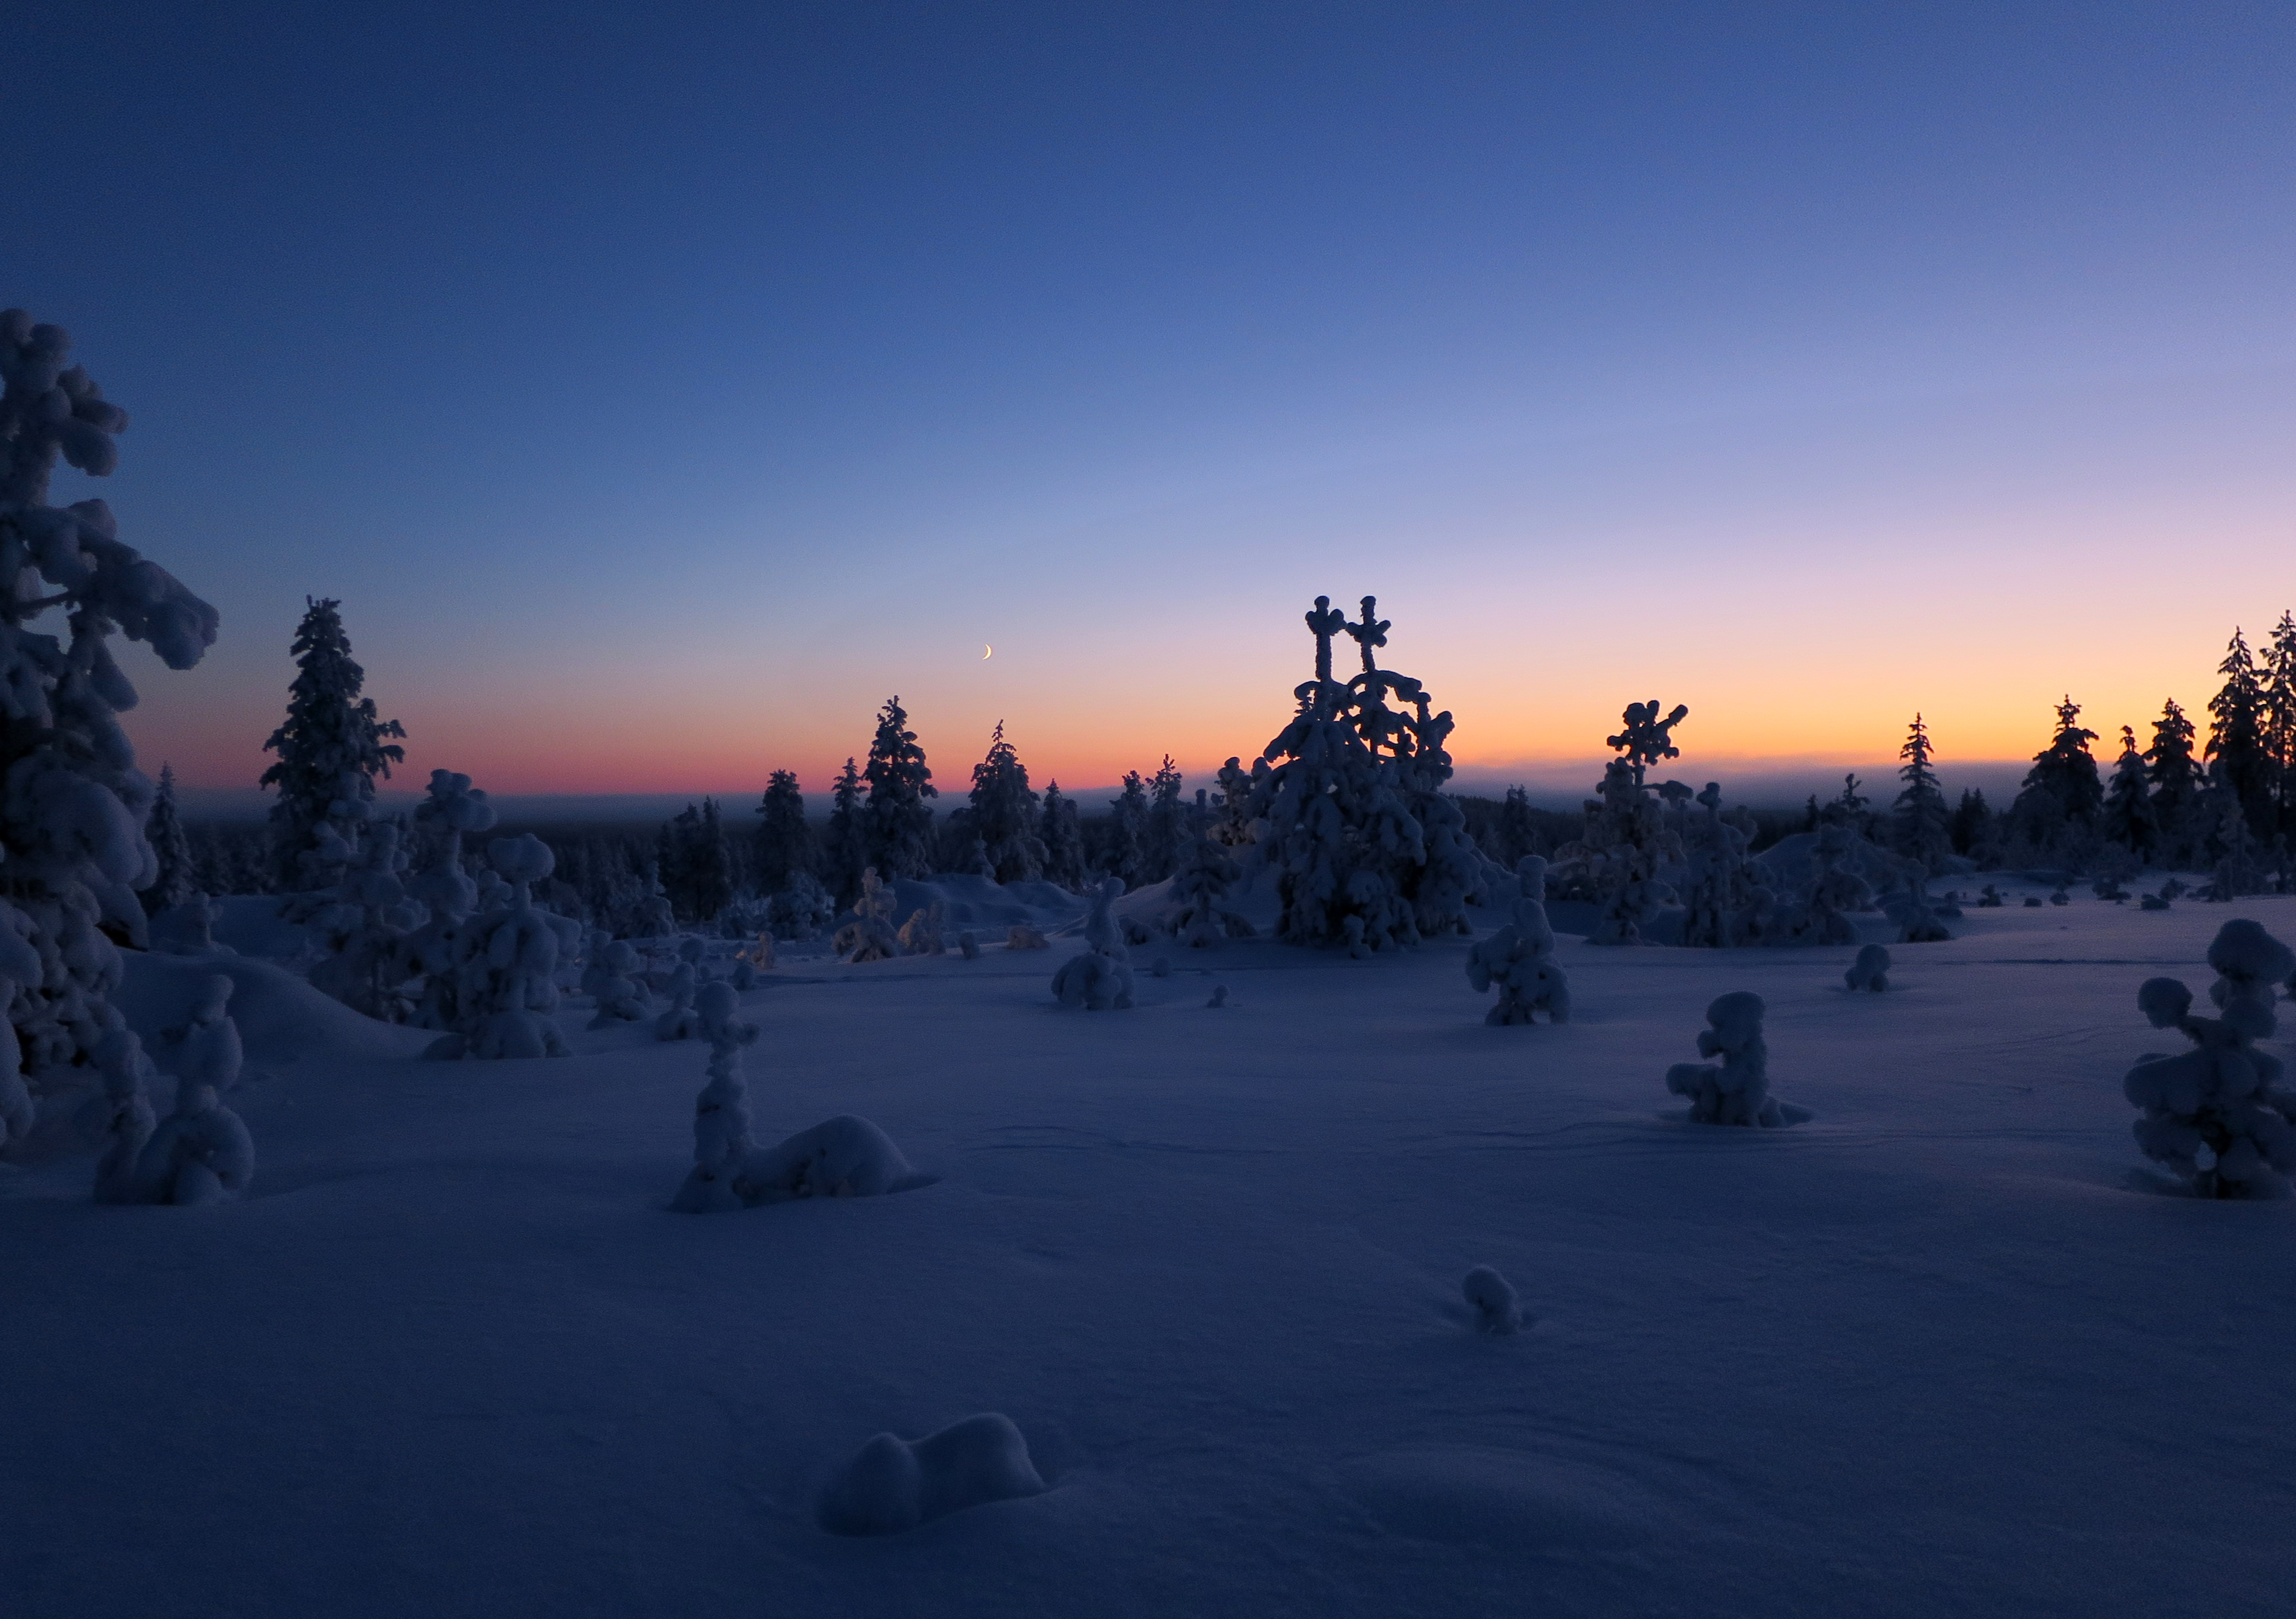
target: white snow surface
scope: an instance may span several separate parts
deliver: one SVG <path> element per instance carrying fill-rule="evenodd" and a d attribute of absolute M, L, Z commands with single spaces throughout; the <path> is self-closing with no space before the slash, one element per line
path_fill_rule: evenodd
<path fill-rule="evenodd" d="M 2163 1039 L 2136 1010 L 2136 986 L 2162 974 L 2205 983 L 2208 941 L 2234 915 L 2296 939 L 2296 900 L 2028 908 L 1970 909 L 1953 941 L 1899 948 L 1888 996 L 1843 993 L 1852 949 L 1599 949 L 1566 937 L 1571 1023 L 1492 1028 L 1460 985 L 1467 938 L 1362 960 L 1250 941 L 1218 951 L 1225 1009 L 1187 953 L 1121 1017 L 1063 1015 L 1046 987 L 1054 951 L 785 964 L 748 993 L 750 1112 L 764 1141 L 850 1113 L 878 1123 L 930 1183 L 896 1196 L 810 1198 L 698 1220 L 665 1207 L 689 1163 L 700 1048 L 562 1008 L 567 1060 L 425 1064 L 420 1031 L 383 1031 L 246 957 L 131 957 L 123 1000 L 147 1037 L 208 972 L 229 972 L 250 1060 L 298 1059 L 228 1097 L 261 1148 L 244 1200 L 208 1208 L 95 1206 L 86 1158 L 0 1170 L 0 1352 L 10 1394 L 0 1464 L 0 1609 L 25 1619 L 692 1615 L 2225 1615 L 2279 1607 L 2296 1460 L 2295 1292 L 2283 1286 L 2296 1203 L 2197 1200 L 2137 1153 L 2121 1075 Z M 824 1533 L 816 1504 L 874 1434 L 931 1435 L 981 1411 L 1010 1418 L 1046 1489 L 860 1539 Z M 1657 1082 L 1718 994 L 1759 992 L 1774 1083 L 1817 1115 L 1792 1130 L 1696 1128 Z M 1519 1334 L 1477 1333 L 1459 1278 L 1488 1264 L 1538 1303 Z"/>

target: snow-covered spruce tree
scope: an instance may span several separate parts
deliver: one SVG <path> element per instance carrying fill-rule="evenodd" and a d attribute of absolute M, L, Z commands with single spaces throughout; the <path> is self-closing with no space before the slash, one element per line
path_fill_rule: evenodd
<path fill-rule="evenodd" d="M 1925 873 L 1934 875 L 1943 871 L 1953 851 L 1949 811 L 1931 763 L 1933 751 L 1922 714 L 1916 713 L 1899 754 L 1904 762 L 1898 773 L 1905 785 L 1891 810 L 1890 829 L 1891 844 L 1900 853 L 1921 864 Z"/>
<path fill-rule="evenodd" d="M 1103 871 L 1124 880 L 1130 888 L 1143 885 L 1145 881 L 1145 834 L 1149 805 L 1144 779 L 1136 770 L 1125 773 L 1119 797 L 1110 801 L 1111 810 L 1107 827 L 1107 846 L 1101 859 Z"/>
<path fill-rule="evenodd" d="M 240 1034 L 227 1010 L 234 981 L 219 974 L 206 980 L 175 1058 L 177 1089 L 174 1112 L 156 1126 L 136 1157 L 132 1201 L 156 1204 L 198 1205 L 234 1198 L 245 1190 L 254 1172 L 255 1155 L 250 1135 L 239 1117 L 217 1099 L 237 1081 L 242 1058 Z"/>
<path fill-rule="evenodd" d="M 1048 850 L 1035 830 L 1038 797 L 1029 787 L 1027 769 L 1004 736 L 1002 719 L 996 722 L 987 757 L 974 768 L 969 803 L 973 827 L 994 879 L 1000 883 L 1037 880 L 1044 875 Z"/>
<path fill-rule="evenodd" d="M 415 1007 L 403 988 L 414 974 L 406 946 L 410 934 L 422 925 L 422 909 L 411 900 L 403 877 L 409 863 L 396 821 L 371 823 L 332 891 L 332 902 L 315 914 L 312 926 L 328 953 L 309 970 L 312 986 L 365 1015 L 392 1023 L 405 1021 Z"/>
<path fill-rule="evenodd" d="M 1857 928 L 1849 914 L 1869 908 L 1874 904 L 1872 888 L 1851 862 L 1853 834 L 1840 821 L 1822 824 L 1810 850 L 1808 879 L 1788 920 L 1784 933 L 1793 943 L 1825 946 L 1857 943 Z"/>
<path fill-rule="evenodd" d="M 1177 869 L 1182 849 L 1190 837 L 1188 810 L 1182 800 L 1183 777 L 1168 753 L 1148 785 L 1148 803 L 1141 839 L 1143 868 L 1140 878 L 1141 883 L 1162 882 Z"/>
<path fill-rule="evenodd" d="M 2172 698 L 2155 722 L 2152 745 L 2144 752 L 2155 820 L 2159 827 L 2160 863 L 2171 869 L 2191 869 L 2198 859 L 2198 847 L 2209 830 L 2203 800 L 2207 786 L 2206 775 L 2194 754 L 2195 727 Z"/>
<path fill-rule="evenodd" d="M 1044 796 L 1039 840 L 1043 847 L 1042 875 L 1045 879 L 1071 892 L 1081 888 L 1084 882 L 1084 849 L 1075 803 L 1061 793 L 1055 780 L 1049 782 Z"/>
<path fill-rule="evenodd" d="M 1482 895 L 1490 865 L 1477 846 L 1457 800 L 1446 790 L 1454 768 L 1446 744 L 1456 722 L 1448 711 L 1431 713 L 1431 701 L 1416 680 L 1403 680 L 1400 685 L 1413 704 L 1413 711 L 1403 719 L 1391 766 L 1400 787 L 1406 810 L 1421 827 L 1423 858 L 1416 866 L 1403 865 L 1398 874 L 1418 933 L 1428 938 L 1450 931 L 1467 935 L 1473 931 L 1464 914 L 1471 897 Z"/>
<path fill-rule="evenodd" d="M 1193 836 L 1182 851 L 1179 867 L 1173 878 L 1172 895 L 1180 903 L 1170 925 L 1177 940 L 1193 948 L 1211 948 L 1232 937 L 1250 937 L 1254 931 L 1248 920 L 1221 906 L 1232 884 L 1241 880 L 1242 872 L 1226 847 L 1211 838 L 1212 820 L 1206 790 L 1197 790 Z"/>
<path fill-rule="evenodd" d="M 757 812 L 761 818 L 755 837 L 753 861 L 757 891 L 770 897 L 787 889 L 797 875 L 816 875 L 821 863 L 817 841 L 805 817 L 804 801 L 797 776 L 789 770 L 774 770 Z"/>
<path fill-rule="evenodd" d="M 2057 707 L 2056 727 L 2050 745 L 2036 756 L 2009 812 L 2011 837 L 2024 852 L 2036 857 L 2078 859 L 2095 839 L 2103 795 L 2097 767 L 2087 745 L 2097 735 L 2078 725 L 2081 707 L 2067 696 Z"/>
<path fill-rule="evenodd" d="M 2296 1095 L 2283 1087 L 2279 1059 L 2255 1047 L 2275 1032 L 2274 984 L 2296 971 L 2296 956 L 2251 919 L 2225 923 L 2210 949 L 2208 960 L 2220 975 L 2210 992 L 2223 1015 L 2214 1019 L 2193 1015 L 2191 990 L 2178 980 L 2161 976 L 2146 981 L 2138 990 L 2139 1007 L 2154 1028 L 2177 1028 L 2196 1048 L 2177 1056 L 2146 1055 L 2126 1076 L 2123 1093 L 2144 1114 L 2132 1128 L 2144 1155 L 2169 1167 L 2203 1197 L 2227 1198 L 2282 1196 L 2296 1166 Z"/>
<path fill-rule="evenodd" d="M 691 803 L 662 826 L 657 840 L 657 868 L 675 916 L 683 923 L 701 924 L 713 920 L 732 899 L 731 859 L 716 800 L 707 797 L 698 805 Z"/>
<path fill-rule="evenodd" d="M 885 879 L 922 878 L 930 875 L 932 843 L 931 812 L 923 801 L 938 795 L 914 733 L 906 729 L 907 716 L 896 694 L 882 709 L 863 773 L 870 787 L 862 826 L 866 859 Z"/>
<path fill-rule="evenodd" d="M 424 868 L 406 885 L 408 896 L 424 908 L 427 918 L 400 942 L 404 975 L 421 979 L 420 995 L 411 1020 L 420 1026 L 443 1031 L 462 1029 L 465 1020 L 461 994 L 472 943 L 469 923 L 479 900 L 479 887 L 463 868 L 463 837 L 492 828 L 497 817 L 484 791 L 473 788 L 469 775 L 435 768 L 414 813 L 415 826 L 429 839 L 429 858 Z"/>
<path fill-rule="evenodd" d="M 1658 875 L 1664 866 L 1679 861 L 1683 852 L 1667 831 L 1664 815 L 1644 777 L 1649 765 L 1680 754 L 1670 740 L 1671 728 L 1687 717 L 1687 705 L 1678 705 L 1661 719 L 1657 699 L 1626 708 L 1621 732 L 1605 740 L 1618 752 L 1597 787 L 1599 798 L 1586 801 L 1587 824 L 1579 840 L 1558 851 L 1558 859 L 1570 866 L 1595 898 L 1600 917 L 1588 942 L 1615 945 L 1636 944 L 1669 895 Z"/>
<path fill-rule="evenodd" d="M 1128 961 L 1123 932 L 1110 910 L 1114 900 L 1124 893 L 1124 879 L 1112 874 L 1103 879 L 1095 895 L 1085 929 L 1086 949 L 1062 963 L 1052 980 L 1052 990 L 1062 1006 L 1091 1009 L 1131 1009 L 1134 977 Z"/>
<path fill-rule="evenodd" d="M 1926 877 L 1919 863 L 1908 861 L 1899 874 L 1905 886 L 1884 899 L 1882 909 L 1898 927 L 1900 943 L 1943 942 L 1952 939 L 1926 890 Z"/>
<path fill-rule="evenodd" d="M 46 503 L 57 457 L 92 477 L 111 473 L 126 417 L 79 366 L 68 366 L 69 335 L 13 309 L 0 313 L 0 598 L 8 604 L 0 625 L 0 961 L 12 1037 L 0 1048 L 0 1117 L 19 1111 L 17 1074 L 28 1100 L 71 1085 L 107 1037 L 108 1001 L 122 970 L 114 942 L 143 943 L 147 922 L 136 892 L 157 875 L 143 828 L 152 794 L 115 716 L 137 700 L 106 643 L 115 631 L 148 643 L 170 669 L 189 670 L 215 641 L 217 612 L 119 538 L 110 508 L 95 498 L 57 508 Z M 30 628 L 50 611 L 61 611 L 64 638 Z"/>
<path fill-rule="evenodd" d="M 2212 723 L 2204 754 L 2215 782 L 2235 797 L 2252 833 L 2268 837 L 2274 829 L 2274 771 L 2265 746 L 2265 694 L 2250 650 L 2237 628 L 2218 671 L 2226 681 L 2208 705 Z"/>
<path fill-rule="evenodd" d="M 1373 641 L 1360 637 L 1365 675 L 1345 686 L 1332 678 L 1332 638 L 1350 628 L 1342 613 L 1321 596 L 1305 620 L 1316 641 L 1316 677 L 1294 689 L 1299 712 L 1269 744 L 1254 769 L 1253 817 L 1267 823 L 1260 844 L 1277 870 L 1280 939 L 1301 944 L 1346 944 L 1352 954 L 1414 944 L 1421 938 L 1404 880 L 1405 868 L 1425 865 L 1423 831 L 1403 801 L 1391 763 L 1374 753 L 1366 735 L 1389 736 L 1385 719 L 1369 711 L 1402 677 L 1389 676 L 1373 664 Z"/>
<path fill-rule="evenodd" d="M 152 1068 L 137 1036 L 128 1029 L 116 1007 L 101 1007 L 89 1055 L 92 1065 L 101 1077 L 104 1146 L 97 1163 L 94 1180 L 94 1198 L 98 1204 L 124 1204 L 140 1201 L 136 1171 L 144 1148 L 153 1134 L 156 1123 L 146 1085 Z"/>
<path fill-rule="evenodd" d="M 1242 768 L 1238 756 L 1231 756 L 1218 771 L 1217 818 L 1210 832 L 1214 841 L 1229 849 L 1239 849 L 1254 842 L 1256 834 L 1251 804 L 1255 785 L 1255 772 Z M 1263 771 L 1266 768 L 1264 760 L 1259 762 Z"/>
<path fill-rule="evenodd" d="M 2140 864 L 2152 859 L 2161 841 L 2151 793 L 2145 760 L 2137 747 L 2133 727 L 2121 727 L 2122 747 L 2106 793 L 2102 813 L 2102 832 L 2108 842 L 2129 852 Z"/>
<path fill-rule="evenodd" d="M 458 1028 L 432 1043 L 423 1056 L 436 1059 L 539 1057 L 568 1055 L 553 1015 L 560 1001 L 554 974 L 562 954 L 570 955 L 580 947 L 579 925 L 534 905 L 530 887 L 551 874 L 555 860 L 548 846 L 530 834 L 495 839 L 488 849 L 489 862 L 506 885 L 499 900 L 469 922 L 469 947 L 463 957 L 455 997 L 461 1016 Z"/>
<path fill-rule="evenodd" d="M 1546 862 L 1538 856 L 1527 856 L 1519 863 L 1511 921 L 1472 946 L 1465 967 L 1468 982 L 1478 995 L 1496 986 L 1500 997 L 1484 1019 L 1495 1026 L 1533 1024 L 1543 1011 L 1550 1023 L 1568 1022 L 1570 1006 L 1566 974 L 1554 957 L 1554 936 L 1543 904 Z"/>
<path fill-rule="evenodd" d="M 1718 783 L 1710 782 L 1696 797 L 1704 812 L 1685 817 L 1685 830 L 1677 835 L 1684 848 L 1687 879 L 1683 899 L 1685 908 L 1681 942 L 1687 947 L 1721 948 L 1762 942 L 1771 925 L 1772 897 L 1747 858 L 1752 835 L 1742 821 L 1724 816 Z"/>
<path fill-rule="evenodd" d="M 263 746 L 279 757 L 259 777 L 259 785 L 279 790 L 269 817 L 275 877 L 285 892 L 315 890 L 331 884 L 340 866 L 354 848 L 374 797 L 373 779 L 404 760 L 404 749 L 387 739 L 406 736 L 398 721 L 379 719 L 374 701 L 363 695 L 364 670 L 354 660 L 335 598 L 307 598 L 307 611 L 291 646 L 299 670 L 291 685 L 286 719 Z"/>
<path fill-rule="evenodd" d="M 669 1206 L 677 1212 L 727 1212 L 744 1206 L 734 1184 L 753 1146 L 741 1053 L 758 1038 L 758 1027 L 738 1018 L 738 999 L 731 984 L 719 980 L 701 987 L 695 999 L 701 1033 L 711 1043 L 707 1082 L 697 1098 L 694 1128 L 696 1163 Z"/>
<path fill-rule="evenodd" d="M 191 849 L 178 810 L 172 767 L 164 762 L 145 826 L 145 836 L 155 859 L 154 875 L 142 892 L 142 902 L 147 916 L 155 916 L 189 900 L 198 890 Z"/>
<path fill-rule="evenodd" d="M 832 789 L 832 809 L 823 845 L 823 882 L 840 910 L 853 906 L 861 892 L 863 872 L 869 867 L 865 793 L 865 785 L 854 760 L 849 757 Z"/>
<path fill-rule="evenodd" d="M 1766 1043 L 1763 1035 L 1764 1002 L 1759 995 L 1743 991 L 1725 994 L 1711 1003 L 1705 1013 L 1710 1027 L 1698 1033 L 1697 1047 L 1701 1057 L 1721 1056 L 1721 1064 L 1681 1064 L 1671 1066 L 1665 1079 L 1669 1091 L 1690 1099 L 1693 1122 L 1723 1125 L 1778 1127 L 1795 1120 L 1768 1092 Z"/>
<path fill-rule="evenodd" d="M 1511 785 L 1505 791 L 1502 803 L 1497 829 L 1497 859 L 1510 870 L 1516 869 L 1523 858 L 1541 852 L 1538 846 L 1539 841 L 1532 818 L 1526 788 Z"/>
<path fill-rule="evenodd" d="M 2275 832 L 2296 839 L 2296 615 L 2284 610 L 2265 650 L 2262 674 L 2262 738 L 2274 789 Z"/>
<path fill-rule="evenodd" d="M 2211 880 L 2202 892 L 2203 898 L 2214 903 L 2263 892 L 2265 883 L 2263 858 L 2247 813 L 2220 759 L 2209 768 L 2210 789 L 2203 794 L 2203 814 L 2214 816 L 2214 829 L 2203 842 L 2201 850 L 2211 870 Z"/>

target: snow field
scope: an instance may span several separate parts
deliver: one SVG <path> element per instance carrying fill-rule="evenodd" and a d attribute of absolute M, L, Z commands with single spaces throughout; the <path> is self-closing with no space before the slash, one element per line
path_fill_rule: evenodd
<path fill-rule="evenodd" d="M 2136 986 L 2164 973 L 2205 985 L 2207 943 L 2229 916 L 2296 939 L 2296 901 L 2024 908 L 1969 911 L 1953 942 L 1899 948 L 1886 994 L 1842 987 L 1854 949 L 1703 951 L 1557 944 L 1574 999 L 1569 1024 L 1487 1027 L 1456 938 L 1367 961 L 1249 941 L 1182 955 L 1119 1015 L 1064 1014 L 1046 982 L 1076 943 L 852 966 L 788 957 L 742 1004 L 764 1033 L 743 1055 L 755 1138 L 769 1143 L 847 1113 L 878 1124 L 931 1184 L 892 1196 L 813 1199 L 692 1220 L 664 1207 L 689 1166 L 704 1048 L 560 1014 L 570 1059 L 446 1065 L 352 1043 L 248 1040 L 251 1077 L 229 1095 L 261 1155 L 248 1199 L 220 1210 L 93 1207 L 85 1161 L 0 1172 L 0 1353 L 12 1396 L 0 1478 L 0 1587 L 25 1616 L 245 1615 L 769 1614 L 2225 1614 L 2276 1605 L 2296 1432 L 2284 1366 L 2296 1301 L 2282 1287 L 2292 1206 L 2191 1199 L 2136 1153 L 2120 1076 L 2168 1040 L 2136 1012 Z M 922 1436 L 988 1411 L 1011 1418 L 1048 1489 L 875 1537 L 824 1534 L 816 1504 L 873 1434 Z M 1717 996 L 1760 994 L 1772 1083 L 1816 1116 L 1784 1131 L 1693 1127 L 1662 1083 Z M 1520 1334 L 1478 1333 L 1459 1278 L 1488 1264 L 1522 1296 Z"/>

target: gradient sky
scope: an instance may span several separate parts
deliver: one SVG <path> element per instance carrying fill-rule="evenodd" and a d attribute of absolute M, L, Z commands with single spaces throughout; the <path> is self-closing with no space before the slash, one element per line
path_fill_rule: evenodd
<path fill-rule="evenodd" d="M 1462 765 L 1487 777 L 1580 771 L 1629 699 L 1689 703 L 1686 768 L 1886 760 L 1918 707 L 1948 762 L 2030 755 L 2068 689 L 2100 732 L 2206 698 L 2225 636 L 2295 605 L 2296 8 L 2276 4 L 1293 5 L 30 5 L 0 18 L 10 201 L 0 226 L 0 298 L 72 329 L 79 357 L 134 417 L 109 497 L 124 534 L 220 606 L 224 640 L 187 675 L 136 653 L 138 749 L 201 787 L 249 784 L 292 675 L 286 647 L 307 593 L 339 596 L 372 695 L 408 727 L 410 775 L 448 765 L 501 792 L 754 792 L 781 765 L 816 792 L 898 691 L 946 787 L 961 785 L 1001 716 L 1037 778 L 1101 785 L 1169 751 L 1193 773 L 1264 745 L 1308 670 L 1309 598 L 1380 596 L 1390 656 L 1456 713 Z"/>

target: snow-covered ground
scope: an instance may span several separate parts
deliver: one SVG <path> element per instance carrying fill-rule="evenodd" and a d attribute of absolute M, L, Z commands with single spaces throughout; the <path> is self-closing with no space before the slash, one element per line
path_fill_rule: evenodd
<path fill-rule="evenodd" d="M 1263 944 L 1135 949 L 1136 1011 L 1059 1011 L 1047 981 L 1076 943 L 856 966 L 790 960 L 747 996 L 749 1100 L 760 1141 L 849 1112 L 880 1124 L 932 1184 L 902 1194 L 689 1218 L 664 1210 L 686 1172 L 706 1048 L 563 1018 L 571 1059 L 426 1064 L 414 1034 L 299 1035 L 283 982 L 250 977 L 250 1081 L 231 1095 L 259 1152 L 250 1199 L 212 1209 L 94 1206 L 85 1161 L 0 1171 L 0 1612 L 20 1619 L 512 1615 L 2211 1615 L 2275 1612 L 2289 1597 L 2285 1538 L 2296 1501 L 2294 1204 L 2210 1204 L 2179 1196 L 2136 1154 L 2120 1079 L 2137 1055 L 2177 1048 L 2137 1014 L 2137 983 L 2167 972 L 2204 991 L 2208 939 L 2235 914 L 2296 940 L 2296 899 L 2143 912 L 2080 896 L 2069 907 L 1967 911 L 1952 943 L 1900 948 L 1886 995 L 1848 993 L 1849 949 L 1710 952 L 1561 944 L 1575 1011 L 1567 1026 L 1486 1027 L 1458 939 L 1367 963 Z M 991 1410 L 1016 1423 L 1050 1489 L 871 1539 L 824 1533 L 816 1496 L 879 1431 L 909 1439 Z M 1765 999 L 1772 1093 L 1816 1114 L 1782 1130 L 1693 1127 L 1664 1087 L 1718 993 Z M 1475 1265 L 1496 1266 L 1521 1295 L 1522 1333 L 1477 1334 L 1459 1287 Z M 140 1023 L 168 1015 L 165 983 L 127 997 Z"/>

